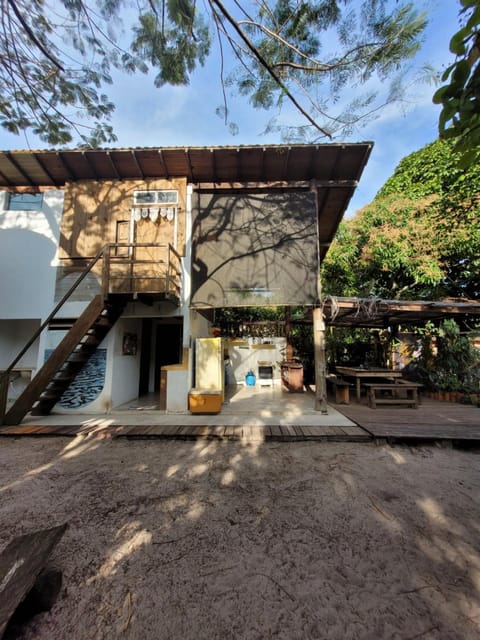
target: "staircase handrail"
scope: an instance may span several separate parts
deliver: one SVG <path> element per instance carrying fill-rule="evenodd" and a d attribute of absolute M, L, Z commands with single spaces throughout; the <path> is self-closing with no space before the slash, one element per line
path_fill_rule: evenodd
<path fill-rule="evenodd" d="M 7 369 L 3 370 L 0 376 L 0 384 L 4 382 L 9 376 L 11 372 L 23 356 L 34 343 L 62 307 L 96 264 L 103 256 L 109 252 L 112 247 L 119 246 L 151 246 L 151 243 L 108 243 L 100 249 L 96 255 L 85 268 L 77 279 L 55 307 L 46 319 L 37 330 L 12 362 Z M 169 242 L 168 249 L 181 261 L 180 255 Z M 104 285 L 101 291 L 105 291 Z M 160 247 L 164 244 L 160 242 Z"/>
<path fill-rule="evenodd" d="M 100 259 L 110 246 L 109 243 L 102 248 L 85 268 L 84 270 L 70 288 L 65 294 L 46 319 L 36 331 L 6 370 L 4 370 L 0 378 L 0 383 L 7 379 L 17 363 L 34 343 L 61 308 Z"/>

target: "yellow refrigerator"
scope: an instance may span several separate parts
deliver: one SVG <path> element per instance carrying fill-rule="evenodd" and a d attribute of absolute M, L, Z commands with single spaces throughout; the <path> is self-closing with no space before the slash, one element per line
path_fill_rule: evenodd
<path fill-rule="evenodd" d="M 224 398 L 225 377 L 224 364 L 224 347 L 222 338 L 197 338 L 195 345 L 195 388 L 199 390 L 221 390 L 222 402 Z"/>

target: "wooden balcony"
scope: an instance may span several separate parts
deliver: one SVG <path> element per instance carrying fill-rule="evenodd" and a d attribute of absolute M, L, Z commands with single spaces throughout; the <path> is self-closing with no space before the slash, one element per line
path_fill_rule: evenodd
<path fill-rule="evenodd" d="M 70 297 L 70 301 L 90 300 L 93 295 L 103 294 L 104 298 L 116 294 L 142 296 L 152 299 L 166 299 L 179 300 L 181 291 L 181 256 L 170 244 L 136 243 L 116 243 L 107 245 L 101 255 L 92 266 L 82 283 Z M 85 271 L 92 258 L 63 258 L 58 269 L 55 297 L 57 301 L 61 299 L 74 281 Z"/>

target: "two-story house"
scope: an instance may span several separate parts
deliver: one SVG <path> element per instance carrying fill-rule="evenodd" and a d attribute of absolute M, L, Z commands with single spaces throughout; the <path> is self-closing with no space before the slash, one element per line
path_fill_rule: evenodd
<path fill-rule="evenodd" d="M 167 411 L 186 411 L 189 390 L 194 383 L 194 340 L 208 336 L 213 310 L 222 307 L 281 305 L 317 305 L 320 296 L 319 267 L 357 185 L 373 144 L 353 144 L 295 145 L 194 148 L 141 148 L 137 149 L 16 151 L 0 152 L 0 368 L 4 370 L 13 362 L 4 393 L 17 400 L 4 419 L 14 425 L 32 408 L 42 414 L 51 410 L 102 413 L 162 387 Z"/>

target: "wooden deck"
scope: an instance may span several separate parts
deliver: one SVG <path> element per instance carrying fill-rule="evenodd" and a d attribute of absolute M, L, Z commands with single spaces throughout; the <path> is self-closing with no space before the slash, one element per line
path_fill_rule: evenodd
<path fill-rule="evenodd" d="M 279 441 L 389 442 L 424 443 L 444 442 L 448 445 L 480 446 L 480 408 L 471 405 L 443 402 L 422 398 L 417 409 L 392 405 L 383 405 L 371 410 L 364 397 L 361 403 L 335 404 L 333 393 L 330 401 L 331 413 L 325 417 L 314 411 L 309 394 L 285 394 L 267 389 L 241 389 L 222 408 L 222 413 L 214 416 L 170 415 L 152 409 L 150 405 L 113 413 L 107 416 L 96 415 L 54 416 L 26 418 L 21 425 L 0 427 L 0 437 L 88 437 L 102 439 L 169 439 L 188 440 L 209 439 L 246 442 Z"/>
<path fill-rule="evenodd" d="M 49 425 L 40 426 L 24 424 L 18 426 L 0 427 L 0 437 L 33 437 L 52 436 L 75 437 L 80 435 L 101 438 L 154 439 L 173 439 L 188 440 L 207 439 L 249 441 L 310 441 L 319 440 L 339 442 L 368 442 L 372 440 L 372 436 L 359 426 L 313 426 L 291 425 L 202 425 L 147 425 L 125 426 L 120 425 L 104 426 L 95 426 Z"/>
<path fill-rule="evenodd" d="M 470 405 L 448 402 L 442 402 L 423 397 L 417 409 L 392 406 L 384 406 L 371 409 L 363 398 L 361 403 L 353 403 L 347 406 L 343 405 L 332 405 L 339 411 L 355 423 L 368 431 L 375 440 L 385 440 L 392 443 L 397 442 L 405 442 L 416 443 L 438 441 L 449 441 L 455 444 L 473 445 L 480 444 L 480 408 Z"/>

